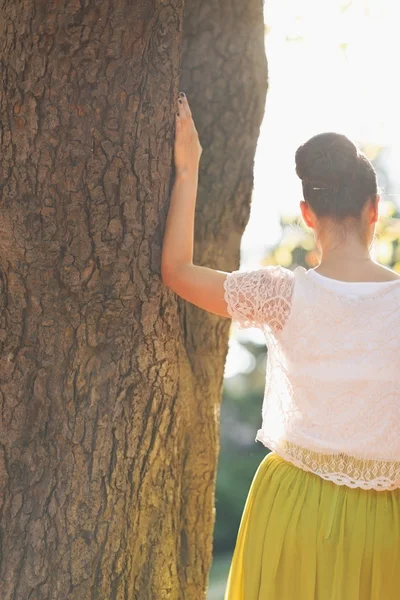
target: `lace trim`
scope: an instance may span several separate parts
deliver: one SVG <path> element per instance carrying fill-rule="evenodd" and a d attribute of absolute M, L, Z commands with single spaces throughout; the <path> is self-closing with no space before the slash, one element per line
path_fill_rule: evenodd
<path fill-rule="evenodd" d="M 363 459 L 350 456 L 344 453 L 329 454 L 319 453 L 299 446 L 291 442 L 285 441 L 278 443 L 264 434 L 260 429 L 256 437 L 256 441 L 261 441 L 265 446 L 296 466 L 306 471 L 311 472 L 326 480 L 352 488 L 373 489 L 379 491 L 385 491 L 400 488 L 400 461 L 389 461 L 373 459 Z"/>
<path fill-rule="evenodd" d="M 274 265 L 247 271 L 234 271 L 228 274 L 224 281 L 224 298 L 227 304 L 227 310 L 240 329 L 251 327 L 264 328 L 268 326 L 274 331 L 282 331 L 291 309 L 291 303 L 294 281 L 293 272 L 278 265 Z"/>

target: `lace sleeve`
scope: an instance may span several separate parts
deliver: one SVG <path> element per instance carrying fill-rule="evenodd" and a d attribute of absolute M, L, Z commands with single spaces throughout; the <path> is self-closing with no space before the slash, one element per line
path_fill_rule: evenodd
<path fill-rule="evenodd" d="M 290 312 L 294 277 L 292 271 L 278 265 L 273 265 L 245 271 L 234 271 L 228 274 L 224 282 L 224 297 L 227 304 L 227 309 L 233 321 L 237 323 L 240 329 L 255 327 L 261 328 L 268 326 L 274 331 L 282 329 Z"/>

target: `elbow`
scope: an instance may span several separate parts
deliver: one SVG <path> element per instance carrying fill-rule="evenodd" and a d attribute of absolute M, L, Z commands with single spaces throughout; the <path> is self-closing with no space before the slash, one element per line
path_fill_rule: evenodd
<path fill-rule="evenodd" d="M 162 283 L 168 287 L 169 287 L 168 280 L 169 282 L 169 272 L 165 269 L 162 268 L 161 271 L 161 277 Z"/>
<path fill-rule="evenodd" d="M 161 276 L 163 284 L 179 294 L 179 290 L 183 281 L 185 280 L 186 269 L 188 265 L 186 263 L 171 265 L 172 264 L 162 263 L 161 268 Z"/>
<path fill-rule="evenodd" d="M 162 283 L 168 287 L 172 289 L 173 289 L 173 285 L 174 271 L 170 266 L 163 264 L 161 266 L 161 275 Z"/>
<path fill-rule="evenodd" d="M 168 287 L 171 287 L 171 282 L 174 276 L 176 270 L 176 266 L 175 262 L 172 258 L 167 256 L 163 249 L 161 257 L 161 275 L 162 283 Z"/>

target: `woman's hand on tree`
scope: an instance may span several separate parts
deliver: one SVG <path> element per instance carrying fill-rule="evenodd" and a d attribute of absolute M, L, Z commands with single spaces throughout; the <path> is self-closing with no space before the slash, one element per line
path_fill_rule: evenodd
<path fill-rule="evenodd" d="M 178 109 L 175 115 L 175 121 L 176 125 L 175 130 L 174 158 L 176 175 L 185 175 L 193 173 L 197 173 L 202 152 L 202 148 L 200 144 L 198 133 L 193 120 L 192 115 L 186 95 L 182 95 L 181 91 L 177 104 Z"/>

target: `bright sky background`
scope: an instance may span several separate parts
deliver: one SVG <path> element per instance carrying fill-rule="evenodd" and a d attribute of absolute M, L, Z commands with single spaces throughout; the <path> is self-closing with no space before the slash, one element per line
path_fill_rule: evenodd
<path fill-rule="evenodd" d="M 400 37 L 398 33 L 400 5 L 396 0 L 265 0 L 264 18 L 268 31 L 265 42 L 266 53 L 269 67 L 269 89 L 267 95 L 265 114 L 258 143 L 255 162 L 255 184 L 250 219 L 242 240 L 242 268 L 257 267 L 267 248 L 279 242 L 281 234 L 279 219 L 281 213 L 299 214 L 299 203 L 301 199 L 301 184 L 295 173 L 294 156 L 296 148 L 314 134 L 325 131 L 336 131 L 346 134 L 358 144 L 367 143 L 394 146 L 400 138 L 400 86 L 398 82 L 397 58 L 400 54 Z M 249 337 L 254 341 L 265 342 L 262 333 L 255 329 L 238 331 L 231 338 L 225 370 L 226 378 L 251 367 L 252 357 L 237 340 Z M 394 161 L 394 169 L 400 173 L 400 147 Z"/>
<path fill-rule="evenodd" d="M 266 107 L 255 159 L 255 186 L 250 220 L 242 239 L 242 263 L 256 263 L 265 253 L 265 245 L 275 245 L 280 239 L 279 216 L 281 212 L 298 214 L 301 197 L 301 184 L 294 171 L 294 154 L 298 146 L 314 134 L 324 131 L 336 131 L 346 134 L 358 143 L 392 144 L 394 139 L 400 139 L 400 120 L 398 116 L 400 103 L 400 86 L 397 79 L 397 58 L 400 54 L 400 37 L 398 33 L 400 10 L 400 3 L 391 0 L 265 0 L 264 18 L 268 31 L 265 42 L 269 71 L 269 89 L 267 95 Z"/>

